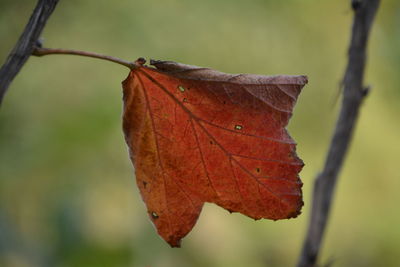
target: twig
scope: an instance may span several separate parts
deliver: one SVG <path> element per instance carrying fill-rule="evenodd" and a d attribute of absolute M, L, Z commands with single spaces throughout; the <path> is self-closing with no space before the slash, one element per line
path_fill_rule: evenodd
<path fill-rule="evenodd" d="M 368 92 L 368 88 L 363 88 L 363 80 L 366 58 L 366 51 L 369 34 L 371 26 L 380 2 L 380 0 L 352 0 L 352 7 L 355 14 L 353 22 L 351 40 L 348 57 L 348 62 L 343 81 L 343 94 L 342 105 L 323 170 L 316 178 L 314 186 L 311 216 L 306 237 L 304 241 L 303 247 L 297 267 L 307 267 L 316 266 L 316 264 L 324 232 L 328 219 L 334 191 L 338 176 L 347 152 L 358 116 L 360 107 L 364 98 Z"/>
<path fill-rule="evenodd" d="M 82 51 L 66 49 L 58 49 L 44 48 L 40 48 L 36 47 L 32 54 L 36 56 L 52 55 L 56 54 L 75 55 L 89 57 L 101 59 L 113 62 L 127 67 L 131 69 L 135 68 L 136 66 L 135 62 L 130 62 L 125 60 L 110 56 L 103 55 L 91 52 Z"/>
<path fill-rule="evenodd" d="M 15 77 L 19 72 L 33 51 L 37 41 L 46 23 L 56 6 L 59 0 L 39 0 L 23 32 L 18 41 L 0 70 L 0 106 L 4 96 L 9 86 Z"/>

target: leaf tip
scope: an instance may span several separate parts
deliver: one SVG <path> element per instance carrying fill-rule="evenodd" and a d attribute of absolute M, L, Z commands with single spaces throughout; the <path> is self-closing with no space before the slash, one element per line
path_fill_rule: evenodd
<path fill-rule="evenodd" d="M 299 76 L 301 77 L 302 84 L 307 84 L 308 82 L 308 76 L 304 75 Z"/>
<path fill-rule="evenodd" d="M 179 244 L 171 244 L 169 245 L 173 248 L 181 248 L 180 242 Z"/>
<path fill-rule="evenodd" d="M 173 238 L 167 241 L 169 245 L 173 248 L 180 248 L 181 246 L 181 239 L 179 238 L 180 239 L 176 238 Z"/>

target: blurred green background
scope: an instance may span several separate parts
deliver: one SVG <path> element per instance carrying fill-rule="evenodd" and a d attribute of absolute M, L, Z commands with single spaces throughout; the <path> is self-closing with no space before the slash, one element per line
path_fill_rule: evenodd
<path fill-rule="evenodd" d="M 289 127 L 290 133 L 298 143 L 298 153 L 306 164 L 302 172 L 305 203 L 302 215 L 296 219 L 276 222 L 262 220 L 257 222 L 239 214 L 232 214 L 212 204 L 206 205 L 196 226 L 184 240 L 182 249 L 172 249 L 158 237 L 149 220 L 135 184 L 134 176 L 121 129 L 121 82 L 129 73 L 124 67 L 103 61 L 73 56 L 49 56 L 42 58 L 31 58 L 12 84 L 0 110 L 0 266 L 139 266 L 150 267 L 203 266 L 230 267 L 293 266 L 299 254 L 308 221 L 313 180 L 322 165 L 340 104 L 337 98 L 340 82 L 345 66 L 352 14 L 348 1 L 289 0 L 283 1 L 261 0 L 216 0 L 190 1 L 179 0 L 95 1 L 61 0 L 43 32 L 45 46 L 87 50 L 132 60 L 142 56 L 210 67 L 232 73 L 283 74 L 307 74 L 310 81 L 301 94 Z M 341 176 L 320 262 L 334 261 L 335 266 L 400 266 L 400 173 L 399 169 L 400 61 L 400 1 L 384 0 L 381 5 L 370 41 L 366 84 L 372 85 L 372 90 L 363 107 L 354 140 Z M 37 2 L 32 0 L 0 0 L 0 61 L 4 62 Z"/>

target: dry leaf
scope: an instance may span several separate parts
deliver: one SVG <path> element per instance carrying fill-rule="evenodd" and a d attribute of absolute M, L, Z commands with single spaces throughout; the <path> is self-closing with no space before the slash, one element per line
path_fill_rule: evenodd
<path fill-rule="evenodd" d="M 153 68 L 140 65 L 131 71 L 127 79 L 123 82 L 124 94 L 124 104 L 123 127 L 131 158 L 135 168 L 137 183 L 151 219 L 162 237 L 172 246 L 180 246 L 180 240 L 194 227 L 205 201 L 214 203 L 232 212 L 239 212 L 255 219 L 265 218 L 276 220 L 297 217 L 303 204 L 301 188 L 302 184 L 298 175 L 304 164 L 295 153 L 295 143 L 285 129 L 301 89 L 307 82 L 307 76 L 267 76 L 244 74 L 235 75 L 222 73 L 215 70 L 165 61 L 152 61 Z"/>

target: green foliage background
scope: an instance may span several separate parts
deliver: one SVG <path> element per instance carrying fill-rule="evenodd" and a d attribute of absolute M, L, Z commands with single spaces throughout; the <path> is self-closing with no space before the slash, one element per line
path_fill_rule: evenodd
<path fill-rule="evenodd" d="M 298 142 L 298 152 L 306 164 L 302 174 L 305 202 L 302 215 L 298 219 L 274 222 L 265 220 L 255 222 L 242 215 L 229 213 L 211 204 L 206 205 L 194 230 L 185 238 L 181 249 L 172 249 L 157 236 L 147 216 L 134 181 L 133 169 L 129 160 L 121 129 L 121 81 L 129 74 L 126 69 L 118 65 L 91 59 L 69 56 L 32 57 L 11 86 L 0 111 L 0 266 L 149 266 L 153 267 L 200 266 L 232 267 L 293 266 L 297 259 L 310 213 L 310 197 L 314 177 L 321 168 L 340 104 L 337 100 L 339 85 L 345 66 L 352 14 L 348 1 L 288 0 L 284 1 L 260 0 L 219 0 L 187 1 L 179 0 L 95 1 L 61 0 L 43 34 L 45 46 L 88 50 L 132 60 L 140 56 L 171 60 L 208 67 L 231 73 L 286 74 L 308 74 L 309 82 L 300 97 L 289 127 L 291 134 Z M 336 200 L 323 247 L 322 262 L 334 261 L 336 266 L 399 266 L 400 220 L 399 124 L 400 106 L 400 1 L 384 0 L 380 9 L 370 42 L 366 83 L 372 85 L 372 90 L 363 107 L 354 140 L 336 192 Z M 1 0 L 0 5 L 0 61 L 4 61 L 23 28 L 36 2 L 32 0 Z"/>

